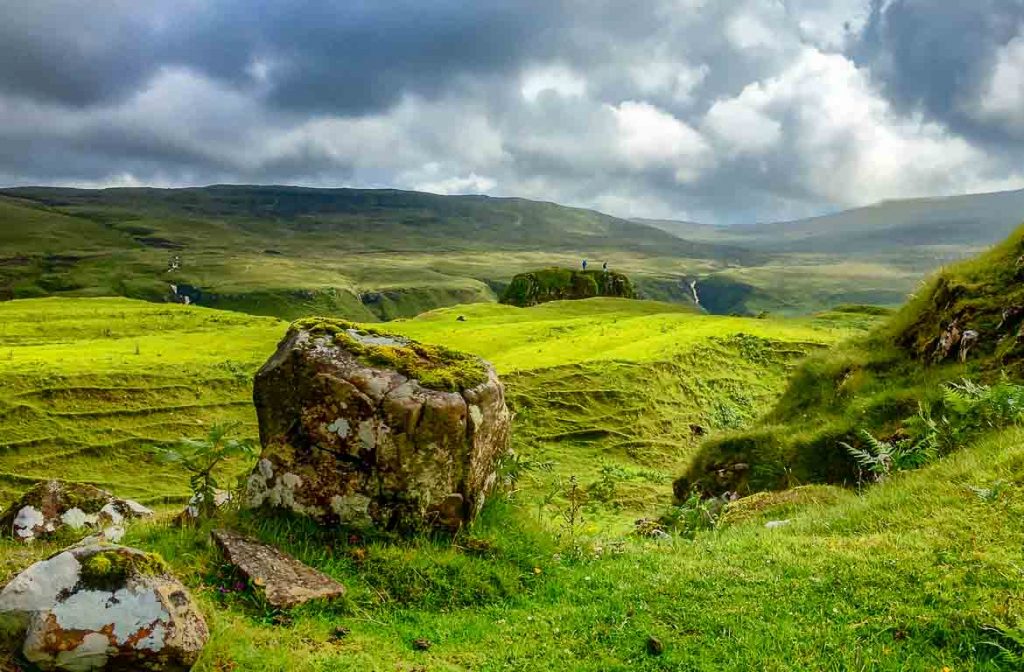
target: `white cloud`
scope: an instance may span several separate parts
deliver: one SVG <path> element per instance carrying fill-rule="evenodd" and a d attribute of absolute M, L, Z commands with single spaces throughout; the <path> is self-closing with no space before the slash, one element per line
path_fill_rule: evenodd
<path fill-rule="evenodd" d="M 776 150 L 789 159 L 791 188 L 836 204 L 853 205 L 902 196 L 945 194 L 984 189 L 994 184 L 984 152 L 937 123 L 899 115 L 873 86 L 867 73 L 839 54 L 828 54 L 807 46 L 798 59 L 779 75 L 746 87 L 737 97 L 715 103 L 708 115 L 707 123 L 720 145 L 730 150 L 762 151 L 776 145 L 782 131 L 788 144 Z"/>
<path fill-rule="evenodd" d="M 523 74 L 521 80 L 520 92 L 523 98 L 531 103 L 536 101 L 541 95 L 549 92 L 564 97 L 578 97 L 586 94 L 587 84 L 584 78 L 570 69 L 560 65 L 551 65 L 532 69 Z"/>
<path fill-rule="evenodd" d="M 1010 131 L 1024 135 L 1024 26 L 1021 33 L 998 50 L 990 77 L 983 87 L 979 101 L 973 111 L 975 116 L 984 121 L 994 121 Z"/>
<path fill-rule="evenodd" d="M 871 14 L 871 0 L 786 0 L 787 9 L 794 18 L 800 32 L 804 39 L 821 48 L 838 50 L 846 46 L 850 39 L 862 31 Z"/>
<path fill-rule="evenodd" d="M 431 181 L 415 181 L 409 184 L 413 190 L 445 195 L 454 194 L 486 194 L 490 192 L 497 186 L 497 182 L 492 178 L 471 173 L 467 176 L 445 177 Z M 438 164 L 429 164 L 426 168 L 428 172 L 432 171 L 439 173 L 444 169 Z"/>
<path fill-rule="evenodd" d="M 728 39 L 735 48 L 742 50 L 776 46 L 779 40 L 779 34 L 771 28 L 759 14 L 747 11 L 741 11 L 730 18 L 725 25 L 725 33 Z"/>
<path fill-rule="evenodd" d="M 738 98 L 716 101 L 706 113 L 704 127 L 717 138 L 718 144 L 731 153 L 738 154 L 748 153 L 759 154 L 772 149 L 781 140 L 782 128 L 781 123 L 767 115 L 755 99 L 757 95 L 747 95 L 755 88 L 745 90 Z"/>
<path fill-rule="evenodd" d="M 698 132 L 672 115 L 648 103 L 633 101 L 626 101 L 611 109 L 616 121 L 618 131 L 617 146 L 620 155 L 627 164 L 638 170 L 661 166 L 674 167 L 676 180 L 680 182 L 690 182 L 697 178 L 710 157 L 708 145 Z"/>
<path fill-rule="evenodd" d="M 706 64 L 694 66 L 678 61 L 655 60 L 636 65 L 630 69 L 630 73 L 640 93 L 647 95 L 666 95 L 678 104 L 688 104 L 693 100 L 694 92 L 706 78 L 710 70 Z"/>

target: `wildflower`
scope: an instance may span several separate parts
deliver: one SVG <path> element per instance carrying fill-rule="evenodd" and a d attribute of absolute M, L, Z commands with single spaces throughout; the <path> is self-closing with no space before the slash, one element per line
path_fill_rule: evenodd
<path fill-rule="evenodd" d="M 533 569 L 533 573 L 536 575 L 540 575 L 542 573 L 542 569 L 539 567 L 534 567 Z"/>

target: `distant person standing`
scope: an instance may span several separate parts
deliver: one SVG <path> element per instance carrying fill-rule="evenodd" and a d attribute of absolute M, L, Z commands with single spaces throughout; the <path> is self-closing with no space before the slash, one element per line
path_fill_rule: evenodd
<path fill-rule="evenodd" d="M 582 270 L 586 272 L 587 268 L 588 263 L 586 259 L 583 259 L 582 262 Z"/>
<path fill-rule="evenodd" d="M 606 274 L 608 271 L 608 262 L 606 261 L 604 262 L 603 263 L 602 269 Z"/>

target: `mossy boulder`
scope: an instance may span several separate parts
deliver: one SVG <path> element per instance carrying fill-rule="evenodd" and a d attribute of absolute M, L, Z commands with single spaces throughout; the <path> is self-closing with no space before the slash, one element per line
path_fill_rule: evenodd
<path fill-rule="evenodd" d="M 208 639 L 207 625 L 185 587 L 171 575 L 161 556 L 126 547 L 96 543 L 74 546 L 33 565 L 13 579 L 0 594 L 0 644 L 17 651 L 34 669 L 82 672 L 90 670 L 124 670 L 183 671 L 191 669 Z"/>
<path fill-rule="evenodd" d="M 636 298 L 636 292 L 630 279 L 623 274 L 611 271 L 593 270 L 588 271 L 559 268 L 550 268 L 515 275 L 501 298 L 502 303 L 523 307 L 527 307 L 550 301 L 583 299 L 597 297 Z"/>
<path fill-rule="evenodd" d="M 90 485 L 51 480 L 39 483 L 28 491 L 17 501 L 0 514 L 0 535 L 7 536 L 26 542 L 49 537 L 67 530 L 105 530 L 109 536 L 116 537 L 123 522 L 133 518 L 151 516 L 153 511 L 132 500 L 120 499 L 108 492 Z"/>
<path fill-rule="evenodd" d="M 326 525 L 373 525 L 388 529 L 405 529 L 429 526 L 456 528 L 472 520 L 496 479 L 497 460 L 507 449 L 511 416 L 505 403 L 503 387 L 492 366 L 478 357 L 337 321 L 316 318 L 295 323 L 255 379 L 254 394 L 263 452 L 247 483 L 247 506 L 282 508 L 312 517 Z"/>

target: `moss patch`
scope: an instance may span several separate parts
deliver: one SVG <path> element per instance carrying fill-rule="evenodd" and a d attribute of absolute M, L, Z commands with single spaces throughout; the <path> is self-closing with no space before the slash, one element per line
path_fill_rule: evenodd
<path fill-rule="evenodd" d="M 443 346 L 419 343 L 403 337 L 364 327 L 345 321 L 317 317 L 300 320 L 292 324 L 289 334 L 306 331 L 315 336 L 329 336 L 338 345 L 353 354 L 363 363 L 369 366 L 394 370 L 410 378 L 416 379 L 425 387 L 437 390 L 456 392 L 483 384 L 488 380 L 487 368 L 483 360 L 476 356 L 450 349 Z M 395 344 L 366 343 L 352 335 L 353 330 L 361 335 L 394 340 Z"/>
<path fill-rule="evenodd" d="M 159 554 L 138 552 L 125 548 L 110 547 L 96 552 L 81 560 L 81 571 L 80 586 L 86 589 L 112 591 L 122 587 L 131 576 L 158 576 L 168 573 L 167 565 Z"/>

